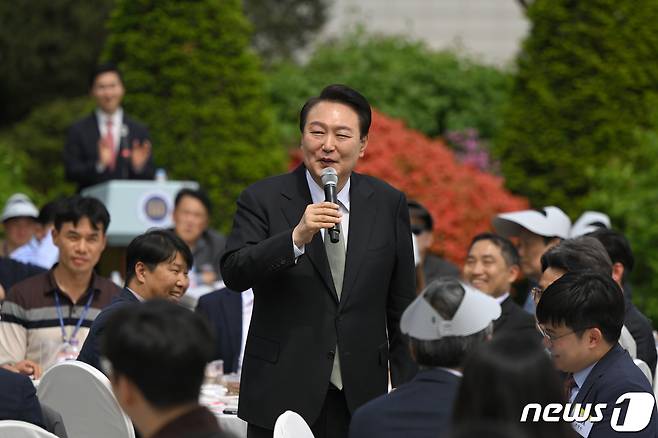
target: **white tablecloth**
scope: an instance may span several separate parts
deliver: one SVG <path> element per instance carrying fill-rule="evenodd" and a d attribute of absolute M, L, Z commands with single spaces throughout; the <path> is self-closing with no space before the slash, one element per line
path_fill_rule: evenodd
<path fill-rule="evenodd" d="M 226 437 L 233 438 L 247 438 L 247 423 L 239 418 L 234 414 L 224 414 L 223 411 L 228 408 L 237 409 L 238 401 L 238 396 L 230 396 L 224 395 L 226 390 L 218 385 L 211 385 L 203 384 L 201 392 L 200 403 L 210 409 L 216 417 L 220 427 Z"/>

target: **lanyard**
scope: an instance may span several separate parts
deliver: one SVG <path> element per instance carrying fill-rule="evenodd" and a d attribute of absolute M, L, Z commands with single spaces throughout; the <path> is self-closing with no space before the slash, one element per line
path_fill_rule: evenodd
<path fill-rule="evenodd" d="M 86 303 L 79 319 L 68 341 L 66 340 L 65 327 L 61 307 L 59 297 L 59 293 L 56 289 L 55 294 L 55 298 L 56 308 L 60 324 L 61 331 L 62 335 L 62 343 L 70 343 L 72 339 L 76 336 L 86 315 L 87 314 L 95 293 L 93 289 Z"/>

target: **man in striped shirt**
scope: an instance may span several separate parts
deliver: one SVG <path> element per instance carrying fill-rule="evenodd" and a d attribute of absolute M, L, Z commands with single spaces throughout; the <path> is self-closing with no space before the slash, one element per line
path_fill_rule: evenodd
<path fill-rule="evenodd" d="M 106 231 L 110 221 L 109 213 L 103 204 L 95 199 L 76 195 L 64 201 L 62 207 L 55 216 L 55 226 L 52 232 L 54 244 L 59 248 L 59 261 L 52 269 L 16 284 L 10 290 L 0 312 L 0 365 L 39 379 L 41 372 L 60 360 L 75 358 L 88 333 L 94 319 L 120 290 L 109 280 L 99 276 L 93 271 L 106 245 Z"/>

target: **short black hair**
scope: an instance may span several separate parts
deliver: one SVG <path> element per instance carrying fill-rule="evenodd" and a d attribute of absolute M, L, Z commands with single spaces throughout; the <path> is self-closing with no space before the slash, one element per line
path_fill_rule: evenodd
<path fill-rule="evenodd" d="M 115 63 L 111 62 L 106 62 L 95 67 L 90 74 L 88 81 L 89 89 L 93 88 L 97 77 L 104 73 L 113 72 L 117 74 L 122 84 L 123 82 L 123 77 L 118 67 Z"/>
<path fill-rule="evenodd" d="M 121 307 L 109 317 L 101 341 L 101 353 L 111 364 L 110 378 L 121 377 L 127 378 L 136 385 L 150 404 L 159 409 L 165 409 L 190 403 L 197 403 L 206 365 L 212 358 L 214 343 L 213 335 L 207 323 L 198 315 L 183 307 L 165 300 L 155 299 L 137 305 Z"/>
<path fill-rule="evenodd" d="M 491 242 L 500 249 L 503 257 L 508 266 L 519 265 L 520 263 L 520 257 L 518 251 L 512 242 L 508 239 L 497 234 L 487 232 L 476 235 L 472 240 L 468 249 L 469 254 L 474 244 L 480 241 L 486 240 Z"/>
<path fill-rule="evenodd" d="M 197 189 L 183 188 L 177 194 L 175 198 L 174 207 L 177 208 L 182 199 L 187 196 L 196 199 L 202 203 L 205 208 L 208 215 L 210 216 L 212 211 L 212 204 L 210 199 L 205 191 L 201 189 Z"/>
<path fill-rule="evenodd" d="M 603 246 L 607 252 L 613 264 L 616 263 L 621 263 L 624 267 L 624 272 L 630 272 L 633 270 L 635 262 L 630 243 L 624 235 L 618 231 L 605 228 L 600 228 L 586 235 L 597 239 Z"/>
<path fill-rule="evenodd" d="M 134 238 L 127 247 L 126 254 L 126 276 L 125 285 L 127 286 L 135 275 L 135 267 L 138 262 L 142 262 L 152 272 L 158 265 L 163 262 L 173 261 L 178 253 L 183 257 L 188 269 L 191 269 L 193 264 L 193 256 L 190 249 L 185 242 L 172 231 L 163 229 L 153 229 Z"/>
<path fill-rule="evenodd" d="M 63 198 L 59 198 L 49 202 L 43 205 L 39 211 L 39 214 L 37 218 L 37 221 L 40 225 L 45 226 L 50 223 L 54 223 L 57 213 L 63 204 L 64 200 Z"/>
<path fill-rule="evenodd" d="M 438 340 L 420 340 L 409 336 L 410 345 L 414 352 L 416 361 L 420 367 L 441 367 L 454 368 L 461 367 L 465 358 L 487 338 L 492 332 L 492 324 L 490 326 L 476 333 L 466 336 L 448 336 Z M 433 308 L 445 319 L 449 320 L 453 318 L 463 300 L 465 291 L 462 285 L 457 279 L 450 277 L 442 277 L 431 282 L 421 293 Z"/>
<path fill-rule="evenodd" d="M 585 329 L 596 327 L 600 329 L 606 341 L 611 344 L 617 343 L 620 335 L 624 319 L 625 305 L 622 291 L 610 274 L 606 275 L 592 271 L 583 271 L 579 272 L 568 272 L 550 285 L 544 290 L 536 308 L 537 319 L 540 324 L 549 323 L 556 325 L 564 324 L 580 336 Z"/>
<path fill-rule="evenodd" d="M 418 202 L 414 200 L 409 200 L 407 201 L 410 217 L 414 218 L 418 218 L 423 221 L 424 225 L 424 231 L 432 231 L 434 226 L 434 222 L 433 218 L 431 214 L 428 209 Z"/>
<path fill-rule="evenodd" d="M 549 268 L 560 269 L 567 272 L 580 271 L 593 271 L 610 276 L 612 275 L 612 263 L 603 245 L 596 238 L 585 236 L 572 239 L 564 240 L 544 253 L 541 258 L 541 262 L 542 272 Z"/>
<path fill-rule="evenodd" d="M 85 197 L 78 195 L 73 196 L 63 199 L 56 210 L 54 221 L 54 227 L 59 232 L 64 223 L 71 222 L 75 225 L 83 218 L 88 218 L 93 229 L 98 230 L 98 224 L 101 224 L 102 228 L 101 231 L 106 234 L 110 221 L 110 215 L 105 206 L 100 200 L 92 197 Z"/>
<path fill-rule="evenodd" d="M 308 114 L 313 107 L 320 102 L 327 101 L 340 103 L 348 106 L 355 111 L 359 119 L 360 139 L 365 138 L 368 134 L 371 123 L 371 108 L 366 98 L 357 91 L 345 85 L 338 84 L 334 84 L 326 87 L 322 90 L 319 96 L 310 98 L 303 106 L 300 112 L 299 121 L 300 132 L 304 132 L 305 127 Z"/>

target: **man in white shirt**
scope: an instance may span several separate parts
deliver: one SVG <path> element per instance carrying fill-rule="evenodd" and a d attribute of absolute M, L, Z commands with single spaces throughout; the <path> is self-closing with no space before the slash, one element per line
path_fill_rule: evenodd
<path fill-rule="evenodd" d="M 104 64 L 95 69 L 90 82 L 90 91 L 97 104 L 97 108 L 93 113 L 77 122 L 70 128 L 64 151 L 65 170 L 67 179 L 78 184 L 78 190 L 112 179 L 153 179 L 155 172 L 152 159 L 150 138 L 147 128 L 124 114 L 121 104 L 125 91 L 120 71 L 114 64 Z"/>

